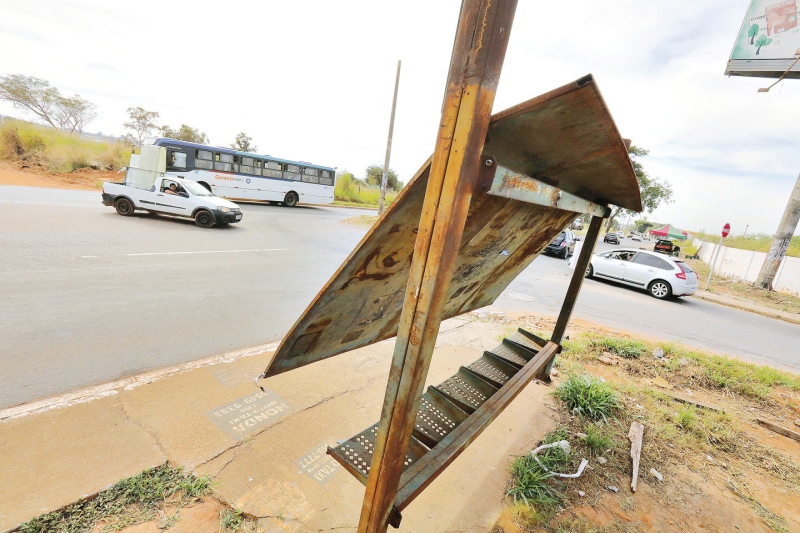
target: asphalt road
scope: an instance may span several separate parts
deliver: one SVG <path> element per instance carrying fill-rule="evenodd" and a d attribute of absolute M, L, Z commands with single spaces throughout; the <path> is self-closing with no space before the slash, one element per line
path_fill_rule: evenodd
<path fill-rule="evenodd" d="M 100 203 L 99 193 L 22 187 L 0 187 L 0 207 L 3 220 L 0 233 L 0 408 L 155 369 L 280 339 L 366 231 L 340 222 L 365 211 L 327 207 L 284 208 L 277 206 L 243 204 L 244 222 L 225 229 L 201 230 L 191 221 L 144 214 L 125 219 Z M 689 346 L 720 351 L 762 363 L 798 369 L 800 327 L 694 299 L 660 302 L 639 291 L 588 279 L 577 305 L 575 316 L 621 329 L 661 338 L 681 340 Z M 539 257 L 496 302 L 496 307 L 556 315 L 572 272 L 563 259 Z"/>

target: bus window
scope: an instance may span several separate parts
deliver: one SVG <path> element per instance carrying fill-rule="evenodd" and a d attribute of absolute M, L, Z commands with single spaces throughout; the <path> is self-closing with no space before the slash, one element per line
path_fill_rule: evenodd
<path fill-rule="evenodd" d="M 215 170 L 231 172 L 235 171 L 234 160 L 234 156 L 229 154 L 225 154 L 215 153 L 215 159 L 214 168 Z"/>
<path fill-rule="evenodd" d="M 282 178 L 282 166 L 280 163 L 269 161 L 264 161 L 264 167 L 262 172 L 263 176 L 267 177 Z"/>
<path fill-rule="evenodd" d="M 242 157 L 240 171 L 243 173 L 258 175 L 261 175 L 261 170 L 257 166 L 260 162 L 251 157 Z"/>
<path fill-rule="evenodd" d="M 202 150 L 198 149 L 195 155 L 195 168 L 213 170 L 213 156 L 212 152 L 206 150 Z"/>
<path fill-rule="evenodd" d="M 301 180 L 300 168 L 298 165 L 286 164 L 286 170 L 284 173 L 284 178 L 291 179 L 297 181 Z"/>
<path fill-rule="evenodd" d="M 302 181 L 308 183 L 319 183 L 318 170 L 316 169 L 306 169 L 308 168 L 304 169 L 303 168 Z"/>
<path fill-rule="evenodd" d="M 333 185 L 333 181 L 332 176 L 330 171 L 327 171 L 323 170 L 320 175 L 319 182 L 322 185 L 326 185 L 328 186 Z"/>
<path fill-rule="evenodd" d="M 166 170 L 171 171 L 182 171 L 187 169 L 187 153 L 170 149 L 167 150 L 166 165 Z"/>

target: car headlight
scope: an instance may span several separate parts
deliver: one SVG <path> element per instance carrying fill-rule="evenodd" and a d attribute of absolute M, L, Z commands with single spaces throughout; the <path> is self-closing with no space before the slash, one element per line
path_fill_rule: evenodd
<path fill-rule="evenodd" d="M 220 207 L 219 210 L 224 213 L 230 212 L 229 211 L 229 209 L 230 208 L 222 206 L 224 207 Z"/>

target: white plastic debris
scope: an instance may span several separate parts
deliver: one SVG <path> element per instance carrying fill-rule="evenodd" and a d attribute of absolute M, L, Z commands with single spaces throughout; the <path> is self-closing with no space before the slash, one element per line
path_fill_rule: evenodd
<path fill-rule="evenodd" d="M 619 489 L 615 486 L 612 485 L 607 487 L 608 489 L 615 493 L 619 492 Z"/>
<path fill-rule="evenodd" d="M 577 492 L 580 497 L 584 497 L 586 493 L 584 491 L 580 491 L 581 490 L 577 491 Z"/>
<path fill-rule="evenodd" d="M 659 481 L 663 481 L 663 475 L 661 474 L 653 468 L 651 468 L 649 472 L 649 473 Z"/>
<path fill-rule="evenodd" d="M 573 474 L 567 474 L 552 472 L 542 464 L 537 455 L 540 451 L 551 448 L 558 447 L 562 449 L 568 456 L 571 452 L 571 447 L 568 441 L 564 440 L 540 446 L 530 452 L 530 454 L 542 468 L 553 476 L 557 476 L 563 478 L 577 478 L 581 476 L 585 468 L 588 464 L 588 460 L 582 459 L 577 472 Z"/>
<path fill-rule="evenodd" d="M 652 354 L 655 358 L 659 358 L 660 359 L 664 357 L 664 350 L 660 347 L 658 347 L 653 350 Z"/>
<path fill-rule="evenodd" d="M 597 458 L 598 464 L 599 462 L 602 466 L 603 465 L 607 463 L 607 459 L 606 458 L 602 456 L 598 456 Z"/>

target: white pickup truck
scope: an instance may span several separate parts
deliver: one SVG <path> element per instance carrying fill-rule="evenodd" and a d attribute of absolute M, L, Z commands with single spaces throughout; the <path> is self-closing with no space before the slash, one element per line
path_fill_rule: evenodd
<path fill-rule="evenodd" d="M 102 203 L 107 206 L 113 206 L 121 216 L 130 216 L 137 210 L 143 210 L 148 212 L 193 218 L 198 226 L 205 228 L 239 222 L 242 218 L 242 212 L 238 205 L 228 200 L 216 196 L 197 182 L 187 180 L 163 174 L 164 159 L 163 148 L 144 146 L 141 154 L 132 155 L 131 166 L 127 169 L 125 181 L 121 183 L 107 182 L 103 184 Z"/>

